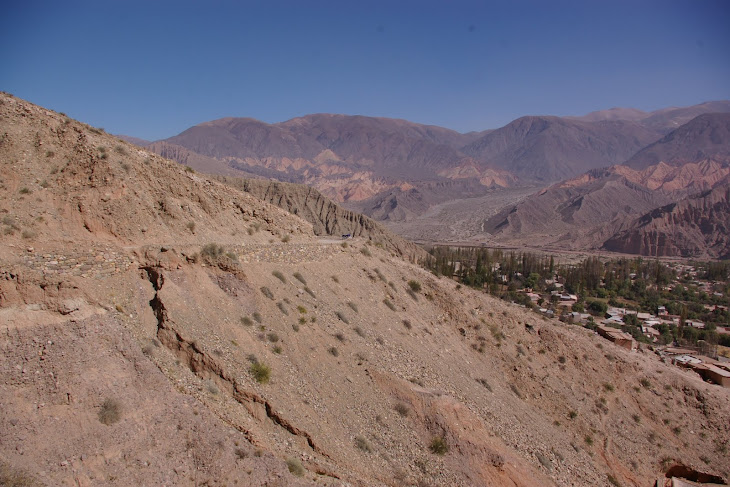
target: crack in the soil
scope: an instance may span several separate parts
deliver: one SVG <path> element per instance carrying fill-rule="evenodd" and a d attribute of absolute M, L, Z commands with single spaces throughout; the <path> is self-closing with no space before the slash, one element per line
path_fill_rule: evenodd
<path fill-rule="evenodd" d="M 267 417 L 274 423 L 293 435 L 303 437 L 311 449 L 326 458 L 330 458 L 321 448 L 317 446 L 311 436 L 305 431 L 295 426 L 280 414 L 274 410 L 271 403 L 255 392 L 243 389 L 235 377 L 231 377 L 213 358 L 202 350 L 197 342 L 184 339 L 170 324 L 166 308 L 159 295 L 164 283 L 164 277 L 160 269 L 150 266 L 142 267 L 145 272 L 155 291 L 155 295 L 149 302 L 157 320 L 157 337 L 160 342 L 182 359 L 191 371 L 202 378 L 212 375 L 221 381 L 224 388 L 230 393 L 232 398 L 241 404 L 248 403 L 260 404 L 264 407 Z M 250 440 L 250 433 L 246 431 L 242 431 Z M 327 475 L 339 478 L 331 472 Z"/>

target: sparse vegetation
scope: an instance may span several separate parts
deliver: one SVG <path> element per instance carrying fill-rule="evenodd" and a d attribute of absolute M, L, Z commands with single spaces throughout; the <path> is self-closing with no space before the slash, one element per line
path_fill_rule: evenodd
<path fill-rule="evenodd" d="M 253 322 L 252 321 L 249 317 L 245 316 L 241 318 L 241 324 L 247 327 L 248 327 L 252 326 Z"/>
<path fill-rule="evenodd" d="M 370 453 L 372 452 L 372 448 L 369 443 L 365 438 L 361 436 L 357 436 L 355 439 L 355 443 L 356 447 L 363 451 L 363 452 Z"/>
<path fill-rule="evenodd" d="M 302 477 L 306 471 L 299 460 L 291 457 L 286 459 L 286 462 L 289 472 L 298 477 Z"/>
<path fill-rule="evenodd" d="M 284 304 L 285 303 L 281 301 L 277 303 L 277 306 L 281 312 L 285 315 L 287 315 L 289 314 Z"/>
<path fill-rule="evenodd" d="M 592 446 L 594 442 L 593 438 L 589 435 L 586 435 L 584 439 L 585 443 L 589 446 Z"/>
<path fill-rule="evenodd" d="M 254 312 L 252 315 L 253 319 L 258 323 L 261 323 L 262 321 L 262 317 L 260 313 L 258 312 Z"/>
<path fill-rule="evenodd" d="M 649 388 L 651 387 L 651 383 L 647 378 L 643 378 L 639 381 L 641 385 L 641 386 L 648 389 Z"/>
<path fill-rule="evenodd" d="M 262 384 L 266 384 L 270 381 L 271 371 L 270 367 L 256 360 L 252 364 L 250 368 L 250 372 L 253 377 L 258 383 Z"/>
<path fill-rule="evenodd" d="M 432 453 L 439 455 L 444 455 L 450 450 L 445 440 L 442 436 L 435 436 L 431 441 L 429 448 Z"/>
<path fill-rule="evenodd" d="M 416 292 L 420 292 L 422 288 L 420 283 L 418 281 L 414 280 L 408 280 L 408 285 L 411 291 Z"/>
<path fill-rule="evenodd" d="M 406 417 L 409 415 L 409 411 L 410 411 L 408 407 L 405 403 L 399 402 L 395 404 L 394 409 L 401 417 Z"/>
<path fill-rule="evenodd" d="M 270 332 L 267 334 L 267 338 L 270 342 L 275 343 L 279 341 L 279 335 L 274 332 Z"/>
<path fill-rule="evenodd" d="M 367 257 L 372 257 L 372 255 L 368 248 L 367 247 L 363 247 L 360 249 L 360 253 Z"/>
<path fill-rule="evenodd" d="M 303 306 L 299 305 L 298 304 L 297 309 L 300 314 L 305 314 L 307 313 L 307 309 Z"/>
<path fill-rule="evenodd" d="M 604 382 L 603 387 L 606 392 L 613 392 L 614 390 L 614 386 L 610 383 L 605 383 Z"/>
<path fill-rule="evenodd" d="M 264 296 L 272 300 L 274 300 L 275 299 L 273 294 L 269 288 L 265 286 L 263 287 L 261 287 L 260 290 Z"/>
<path fill-rule="evenodd" d="M 29 189 L 30 188 L 24 187 L 19 190 L 20 194 L 29 194 L 33 192 Z"/>
<path fill-rule="evenodd" d="M 576 418 L 578 415 L 578 413 L 576 411 L 572 410 L 568 413 L 568 416 L 571 420 Z"/>
<path fill-rule="evenodd" d="M 118 422 L 121 418 L 122 407 L 120 402 L 112 398 L 108 398 L 103 402 L 98 414 L 98 418 L 101 423 L 106 425 L 110 425 Z"/>

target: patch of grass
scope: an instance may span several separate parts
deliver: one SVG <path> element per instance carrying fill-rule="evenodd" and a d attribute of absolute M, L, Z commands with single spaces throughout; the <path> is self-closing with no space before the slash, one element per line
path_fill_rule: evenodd
<path fill-rule="evenodd" d="M 401 402 L 399 402 L 394 405 L 394 410 L 402 417 L 407 417 L 409 414 L 410 410 L 406 404 Z"/>
<path fill-rule="evenodd" d="M 359 312 L 357 304 L 354 303 L 350 301 L 348 301 L 347 304 L 355 313 L 357 313 Z"/>
<path fill-rule="evenodd" d="M 355 443 L 356 447 L 364 452 L 368 453 L 372 453 L 372 448 L 369 443 L 365 438 L 361 436 L 357 436 L 355 439 Z"/>
<path fill-rule="evenodd" d="M 288 467 L 289 472 L 298 477 L 303 477 L 305 470 L 301 463 L 298 459 L 292 458 L 291 457 L 286 459 L 287 469 Z"/>
<path fill-rule="evenodd" d="M 273 294 L 269 288 L 265 286 L 263 287 L 261 287 L 260 290 L 264 296 L 272 300 L 274 300 L 275 299 Z"/>
<path fill-rule="evenodd" d="M 395 305 L 387 298 L 383 300 L 383 302 L 387 307 L 393 311 L 397 311 Z"/>
<path fill-rule="evenodd" d="M 271 368 L 261 362 L 255 361 L 251 366 L 249 370 L 251 374 L 256 381 L 261 384 L 265 384 L 269 383 L 271 375 Z"/>
<path fill-rule="evenodd" d="M 296 307 L 300 314 L 305 314 L 307 313 L 307 309 L 303 306 L 299 305 Z"/>
<path fill-rule="evenodd" d="M 118 422 L 121 418 L 122 407 L 120 402 L 115 399 L 108 398 L 103 402 L 98 414 L 98 418 L 101 423 L 106 425 L 110 425 Z"/>
<path fill-rule="evenodd" d="M 307 284 L 307 283 L 304 277 L 303 277 L 301 273 L 297 272 L 295 272 L 292 276 L 306 286 Z"/>
<path fill-rule="evenodd" d="M 283 283 L 285 283 L 287 282 L 285 276 L 280 271 L 276 270 L 274 271 L 272 271 L 272 275 L 278 279 Z"/>
<path fill-rule="evenodd" d="M 432 453 L 439 455 L 445 455 L 449 450 L 448 445 L 445 440 L 442 436 L 435 436 L 431 441 L 429 448 Z"/>
<path fill-rule="evenodd" d="M 408 283 L 409 288 L 414 292 L 420 292 L 422 288 L 420 282 L 419 282 L 415 280 L 409 280 Z"/>

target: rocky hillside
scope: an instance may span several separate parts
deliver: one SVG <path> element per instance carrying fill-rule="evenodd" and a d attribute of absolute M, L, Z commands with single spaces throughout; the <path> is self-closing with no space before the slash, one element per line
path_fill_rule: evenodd
<path fill-rule="evenodd" d="M 342 243 L 315 235 L 311 224 L 262 200 L 61 115 L 4 94 L 0 98 L 0 213 L 0 478 L 5 484 L 108 486 L 148 485 L 503 486 L 644 486 L 678 462 L 718 475 L 730 475 L 727 451 L 730 430 L 729 391 L 662 362 L 648 350 L 632 353 L 616 347 L 589 331 L 544 318 L 432 274 L 361 237 Z"/>
<path fill-rule="evenodd" d="M 718 185 L 713 189 L 651 211 L 632 222 L 629 227 L 606 241 L 603 246 L 606 250 L 651 256 L 672 256 L 726 259 L 730 258 L 730 182 L 726 179 L 724 183 Z"/>
<path fill-rule="evenodd" d="M 407 259 L 418 261 L 428 258 L 427 253 L 416 245 L 389 231 L 384 227 L 365 215 L 344 209 L 325 197 L 317 190 L 306 186 L 275 181 L 220 177 L 216 179 L 298 216 L 312 224 L 314 234 L 340 237 L 346 235 L 365 238 Z"/>

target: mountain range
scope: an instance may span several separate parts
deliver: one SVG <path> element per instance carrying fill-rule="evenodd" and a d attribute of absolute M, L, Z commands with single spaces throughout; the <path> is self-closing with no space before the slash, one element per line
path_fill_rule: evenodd
<path fill-rule="evenodd" d="M 495 245 L 548 245 L 564 248 L 596 249 L 632 225 L 631 221 L 663 205 L 712 188 L 727 176 L 730 101 L 715 101 L 689 107 L 669 108 L 648 112 L 623 107 L 595 112 L 581 117 L 525 116 L 497 129 L 462 134 L 448 129 L 395 119 L 325 114 L 308 115 L 273 125 L 247 118 L 226 118 L 198 124 L 169 139 L 145 144 L 150 150 L 203 172 L 304 184 L 319 190 L 323 195 L 387 224 L 403 235 L 423 241 L 480 241 Z M 715 251 L 705 253 L 694 247 L 679 254 L 717 256 Z M 511 203 L 529 192 L 535 193 L 521 202 Z"/>

